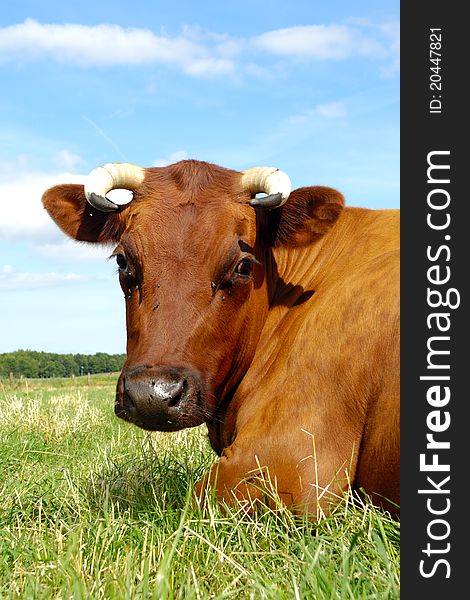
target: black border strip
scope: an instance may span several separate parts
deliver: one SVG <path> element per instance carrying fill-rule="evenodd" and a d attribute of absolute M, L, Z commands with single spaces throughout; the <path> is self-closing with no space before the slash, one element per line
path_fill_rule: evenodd
<path fill-rule="evenodd" d="M 465 379 L 470 366 L 468 311 L 469 249 L 470 237 L 468 233 L 470 194 L 464 185 L 469 169 L 470 152 L 467 141 L 470 130 L 466 94 L 469 29 L 458 3 L 430 1 L 401 4 L 401 128 L 402 338 L 401 382 L 402 386 L 402 443 L 401 447 L 402 479 L 401 510 L 402 532 L 401 560 L 402 570 L 402 599 L 462 598 L 468 596 L 467 537 L 470 528 L 466 521 L 470 454 L 470 424 L 467 418 L 467 405 L 470 401 Z M 428 449 L 429 434 L 436 444 Z M 431 163 L 451 168 L 430 167 Z"/>

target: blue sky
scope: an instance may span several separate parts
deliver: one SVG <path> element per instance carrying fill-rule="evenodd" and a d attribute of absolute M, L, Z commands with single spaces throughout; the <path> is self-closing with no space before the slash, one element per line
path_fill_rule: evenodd
<path fill-rule="evenodd" d="M 59 352 L 125 352 L 124 304 L 109 250 L 67 241 L 41 208 L 41 192 L 58 182 L 83 182 L 87 173 L 104 162 L 126 161 L 146 166 L 158 166 L 186 158 L 206 160 L 238 170 L 260 165 L 277 166 L 289 174 L 294 188 L 306 185 L 328 185 L 342 190 L 349 204 L 372 208 L 399 207 L 399 1 L 239 1 L 234 3 L 175 1 L 34 2 L 17 0 L 2 7 L 0 20 L 0 353 L 21 348 Z"/>

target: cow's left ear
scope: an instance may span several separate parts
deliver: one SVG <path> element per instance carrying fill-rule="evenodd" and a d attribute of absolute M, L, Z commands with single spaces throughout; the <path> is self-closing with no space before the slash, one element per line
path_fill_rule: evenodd
<path fill-rule="evenodd" d="M 344 208 L 345 201 L 341 193 L 329 187 L 316 186 L 300 188 L 292 191 L 286 203 L 278 209 L 270 211 L 267 215 L 270 241 L 274 246 L 302 246 L 307 245 L 317 240 L 329 230 L 336 221 Z"/>
<path fill-rule="evenodd" d="M 86 199 L 83 185 L 73 184 L 64 184 L 52 187 L 43 194 L 42 201 L 45 208 L 51 217 L 64 233 L 76 240 L 101 243 L 117 242 L 123 230 L 123 217 L 121 213 L 102 212 L 91 206 Z"/>

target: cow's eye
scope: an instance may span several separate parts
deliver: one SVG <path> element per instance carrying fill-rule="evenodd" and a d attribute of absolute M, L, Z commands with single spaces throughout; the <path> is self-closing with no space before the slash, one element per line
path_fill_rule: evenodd
<path fill-rule="evenodd" d="M 246 277 L 250 276 L 252 269 L 252 261 L 248 258 L 243 258 L 237 265 L 235 271 L 238 274 L 242 276 Z"/>
<path fill-rule="evenodd" d="M 128 264 L 126 258 L 121 254 L 117 254 L 116 257 L 116 261 L 119 268 L 120 269 L 124 271 L 126 271 L 128 267 Z"/>

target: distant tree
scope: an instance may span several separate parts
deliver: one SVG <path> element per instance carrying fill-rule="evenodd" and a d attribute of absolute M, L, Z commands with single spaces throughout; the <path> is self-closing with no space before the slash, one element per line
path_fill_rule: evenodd
<path fill-rule="evenodd" d="M 68 377 L 74 375 L 85 375 L 89 373 L 100 373 L 120 371 L 125 361 L 125 354 L 110 355 L 100 352 L 93 355 L 75 354 L 59 354 L 33 351 L 29 350 L 18 350 L 8 353 L 0 354 L 0 377 L 7 377 L 11 374 L 15 377 L 25 377 L 29 378 L 42 377 Z"/>

